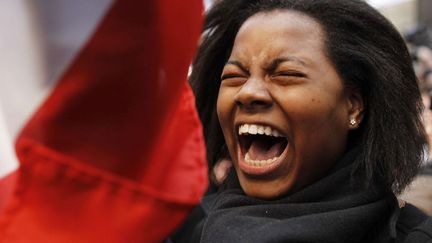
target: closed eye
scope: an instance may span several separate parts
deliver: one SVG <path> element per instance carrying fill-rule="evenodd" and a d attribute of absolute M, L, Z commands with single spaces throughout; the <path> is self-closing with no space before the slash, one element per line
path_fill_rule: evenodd
<path fill-rule="evenodd" d="M 295 71 L 284 71 L 282 72 L 277 72 L 271 75 L 270 78 L 272 81 L 280 85 L 290 85 L 303 83 L 308 76 L 304 73 Z"/>
<path fill-rule="evenodd" d="M 223 74 L 221 78 L 221 82 L 223 85 L 230 86 L 238 86 L 243 84 L 247 81 L 247 77 L 243 76 L 245 75 L 237 74 Z"/>
<path fill-rule="evenodd" d="M 295 77 L 306 78 L 307 76 L 307 75 L 301 72 L 291 71 L 286 71 L 282 72 L 278 72 L 272 75 L 274 77 L 280 76 L 285 77 Z"/>
<path fill-rule="evenodd" d="M 236 78 L 241 78 L 242 76 L 238 74 L 224 74 L 226 75 L 222 75 L 221 79 L 222 81 L 227 79 Z"/>

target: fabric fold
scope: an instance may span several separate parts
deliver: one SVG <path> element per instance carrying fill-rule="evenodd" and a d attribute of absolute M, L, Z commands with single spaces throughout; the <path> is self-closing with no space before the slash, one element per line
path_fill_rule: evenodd
<path fill-rule="evenodd" d="M 224 190 L 215 197 L 204 224 L 201 237 L 201 242 L 391 242 L 395 240 L 396 236 L 395 226 L 399 209 L 397 200 L 392 192 L 383 189 L 375 191 L 361 189 L 351 183 L 351 168 L 358 152 L 354 150 L 349 152 L 338 164 L 333 172 L 302 190 L 275 200 L 262 200 L 249 197 L 244 194 L 240 188 L 231 188 Z M 237 180 L 232 176 L 229 180 Z"/>

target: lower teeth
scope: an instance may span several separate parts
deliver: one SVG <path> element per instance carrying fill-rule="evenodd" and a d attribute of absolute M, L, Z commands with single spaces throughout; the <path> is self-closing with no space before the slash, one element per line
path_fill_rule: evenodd
<path fill-rule="evenodd" d="M 258 167 L 265 166 L 270 164 L 276 161 L 279 157 L 275 157 L 271 159 L 265 160 L 252 160 L 249 155 L 249 153 L 246 153 L 245 158 L 245 162 L 250 165 Z"/>

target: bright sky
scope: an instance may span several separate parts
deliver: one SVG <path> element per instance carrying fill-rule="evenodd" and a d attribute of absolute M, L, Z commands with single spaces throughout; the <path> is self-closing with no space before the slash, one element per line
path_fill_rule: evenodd
<path fill-rule="evenodd" d="M 408 0 L 368 0 L 369 3 L 373 6 L 377 8 L 384 7 L 390 5 L 394 5 L 403 2 L 410 1 Z"/>
<path fill-rule="evenodd" d="M 367 0 L 371 5 L 377 8 L 384 7 L 391 5 L 394 5 L 399 3 L 401 2 L 408 1 L 410 0 Z M 204 4 L 206 8 L 206 9 L 210 6 L 213 1 L 214 0 L 203 0 Z"/>

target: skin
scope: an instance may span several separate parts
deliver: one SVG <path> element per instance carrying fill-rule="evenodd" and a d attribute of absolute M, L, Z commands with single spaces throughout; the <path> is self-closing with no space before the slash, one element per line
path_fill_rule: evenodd
<path fill-rule="evenodd" d="M 222 74 L 217 104 L 217 113 L 232 160 L 241 185 L 247 195 L 265 199 L 273 199 L 301 189 L 322 177 L 345 152 L 349 130 L 357 128 L 362 119 L 363 101 L 359 94 L 344 87 L 343 82 L 325 52 L 324 42 L 325 34 L 320 24 L 313 19 L 300 13 L 288 10 L 275 10 L 255 14 L 244 23 L 236 36 L 232 52 Z M 276 129 L 287 137 L 289 143 L 288 151 L 275 171 L 260 175 L 250 175 L 239 167 L 239 157 L 238 126 L 245 123 L 268 125 Z M 352 116 L 358 122 L 352 126 L 349 121 Z"/>

